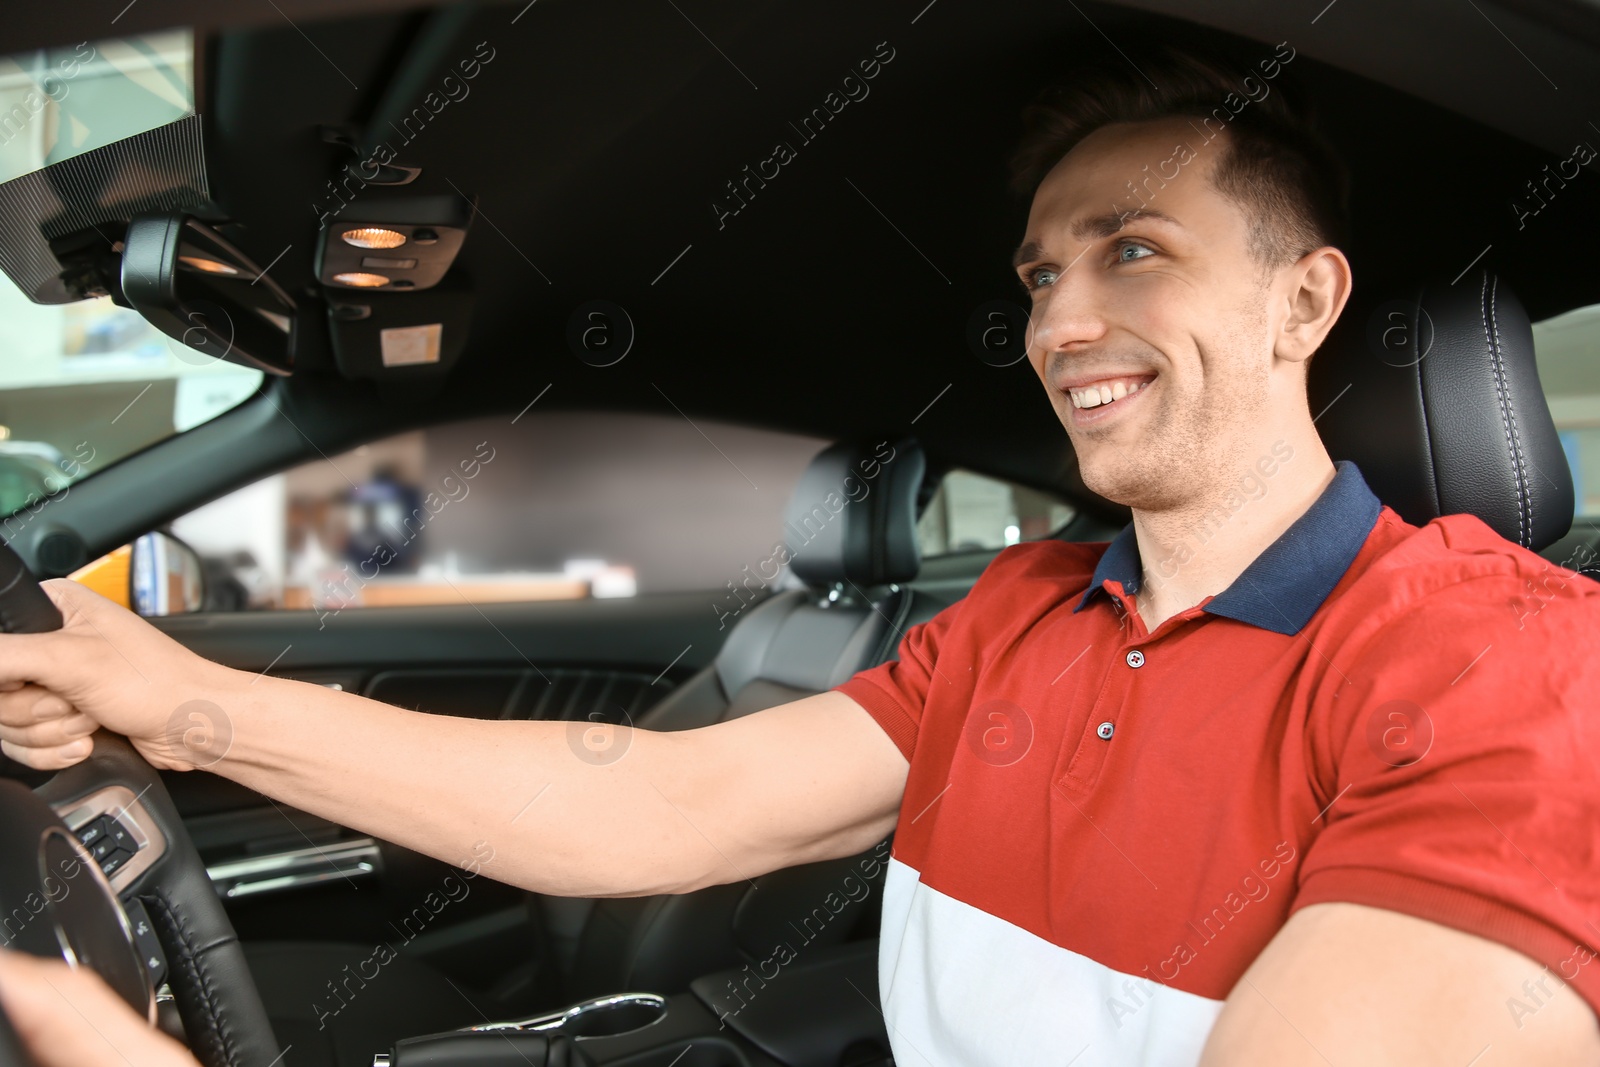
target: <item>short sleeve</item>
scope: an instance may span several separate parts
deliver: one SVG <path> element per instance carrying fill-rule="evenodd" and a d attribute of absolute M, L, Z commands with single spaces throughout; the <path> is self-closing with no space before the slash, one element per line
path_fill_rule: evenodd
<path fill-rule="evenodd" d="M 1600 1013 L 1600 965 L 1592 966 L 1600 935 L 1589 919 L 1600 911 L 1600 585 L 1524 554 L 1504 573 L 1484 574 L 1437 589 L 1343 648 L 1317 650 L 1329 659 L 1307 720 L 1308 755 L 1329 806 L 1314 820 L 1293 909 L 1324 902 L 1350 902 L 1402 912 L 1505 944 L 1556 970 Z"/>
<path fill-rule="evenodd" d="M 834 688 L 862 706 L 886 732 L 909 762 L 912 757 L 929 690 L 941 652 L 947 649 L 952 629 L 957 622 L 964 599 L 945 608 L 932 618 L 909 628 L 899 643 L 896 657 L 859 672 Z"/>

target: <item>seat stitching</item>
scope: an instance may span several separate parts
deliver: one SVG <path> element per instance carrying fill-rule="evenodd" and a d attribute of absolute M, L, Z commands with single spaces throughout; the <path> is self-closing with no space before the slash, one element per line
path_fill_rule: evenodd
<path fill-rule="evenodd" d="M 1496 391 L 1503 425 L 1517 486 L 1518 543 L 1527 548 L 1531 541 L 1526 527 L 1531 523 L 1531 509 L 1528 504 L 1528 494 L 1519 435 L 1516 428 L 1504 375 L 1503 356 L 1499 344 L 1498 324 L 1494 309 L 1494 295 L 1499 280 L 1495 278 L 1494 289 L 1490 289 L 1490 272 L 1485 270 L 1481 298 L 1482 319 L 1494 374 Z"/>

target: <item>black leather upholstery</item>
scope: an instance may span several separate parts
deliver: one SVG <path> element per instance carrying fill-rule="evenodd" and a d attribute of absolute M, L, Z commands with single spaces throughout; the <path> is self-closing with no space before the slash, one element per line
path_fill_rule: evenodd
<path fill-rule="evenodd" d="M 936 614 L 945 604 L 906 588 L 882 590 L 883 583 L 910 579 L 920 566 L 914 506 L 926 463 L 914 438 L 891 442 L 840 442 L 817 455 L 792 494 L 785 530 L 791 568 L 809 587 L 775 594 L 741 615 L 713 663 L 642 716 L 635 725 L 653 730 L 682 730 L 708 725 L 822 692 L 891 655 L 908 626 Z M 797 921 L 857 864 L 859 856 L 817 864 L 682 895 L 542 903 L 542 910 L 570 928 L 583 908 L 581 932 L 565 953 L 569 962 L 567 988 L 573 999 L 626 990 L 678 993 L 698 974 L 763 958 L 772 945 L 752 945 L 750 931 L 764 928 L 793 904 Z M 821 941 L 832 944 L 849 936 L 864 910 L 854 902 L 830 921 Z"/>
<path fill-rule="evenodd" d="M 797 484 L 785 514 L 785 528 L 795 552 L 789 566 L 797 577 L 815 587 L 847 582 L 865 586 L 907 581 L 916 576 L 921 561 L 916 534 L 916 501 L 925 470 L 925 457 L 913 438 L 894 441 L 837 443 L 816 456 Z"/>
<path fill-rule="evenodd" d="M 816 907 L 871 855 L 870 849 L 857 856 L 809 864 L 687 894 L 589 901 L 546 900 L 545 910 L 588 908 L 577 943 L 569 948 L 568 990 L 573 1000 L 628 989 L 670 994 L 684 990 L 695 977 L 717 969 L 761 961 L 772 952 L 771 931 L 804 927 L 808 944 L 832 945 L 861 935 L 872 926 L 879 895 L 875 888 L 860 900 L 850 900 L 824 923 L 808 923 Z M 823 691 L 858 671 L 896 655 L 899 641 L 909 627 L 932 618 L 947 603 L 903 586 L 873 605 L 836 604 L 826 609 L 801 601 L 808 593 L 781 594 L 762 604 L 759 610 L 787 618 L 829 611 L 855 624 L 838 653 L 831 647 L 813 644 L 809 660 L 786 656 L 782 627 L 773 629 L 774 641 L 761 647 L 763 661 L 781 665 L 792 677 L 811 665 L 811 675 L 796 687 L 756 675 L 732 693 L 719 686 L 721 658 L 639 720 L 640 727 L 662 730 L 686 729 L 732 718 Z M 737 660 L 751 652 L 736 646 L 731 653 Z"/>
<path fill-rule="evenodd" d="M 440 1034 L 408 1038 L 397 1042 L 391 1060 L 393 1067 L 498 1067 L 519 1060 L 533 1067 L 593 1067 L 593 1060 L 587 1056 L 571 1037 L 563 1033 L 502 1032 Z"/>
<path fill-rule="evenodd" d="M 1574 512 L 1574 486 L 1537 374 L 1530 322 L 1517 297 L 1490 272 L 1478 270 L 1453 283 L 1429 282 L 1406 294 L 1383 293 L 1353 300 L 1310 367 L 1310 406 L 1332 458 L 1353 460 L 1380 499 L 1417 526 L 1443 514 L 1473 513 L 1506 539 L 1537 551 L 1566 534 Z"/>

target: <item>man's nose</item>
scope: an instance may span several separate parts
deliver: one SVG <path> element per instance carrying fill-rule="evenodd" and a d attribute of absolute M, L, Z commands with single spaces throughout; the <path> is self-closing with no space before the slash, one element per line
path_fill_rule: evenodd
<path fill-rule="evenodd" d="M 1101 295 L 1087 278 L 1074 278 L 1072 271 L 1067 271 L 1041 293 L 1032 307 L 1029 324 L 1029 351 L 1034 354 L 1047 353 L 1065 348 L 1078 341 L 1095 341 L 1104 336 L 1107 327 Z"/>

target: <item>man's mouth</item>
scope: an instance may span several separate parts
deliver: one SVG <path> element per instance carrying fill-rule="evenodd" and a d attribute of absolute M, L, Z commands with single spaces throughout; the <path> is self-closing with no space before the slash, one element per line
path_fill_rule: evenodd
<path fill-rule="evenodd" d="M 1155 378 L 1155 374 L 1144 374 L 1100 379 L 1079 385 L 1072 385 L 1065 389 L 1074 407 L 1078 409 L 1090 409 L 1112 405 L 1138 393 L 1149 385 Z"/>

